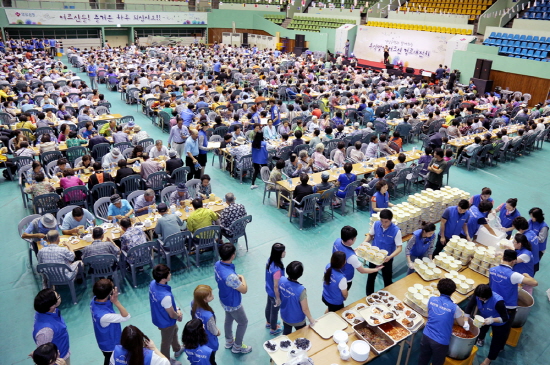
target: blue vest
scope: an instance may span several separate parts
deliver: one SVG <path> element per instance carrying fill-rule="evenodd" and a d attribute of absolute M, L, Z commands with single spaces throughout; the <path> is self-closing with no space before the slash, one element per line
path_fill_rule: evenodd
<path fill-rule="evenodd" d="M 353 280 L 355 272 L 355 268 L 351 264 L 347 263 L 347 260 L 352 256 L 356 255 L 354 250 L 350 247 L 343 244 L 341 238 L 339 238 L 334 241 L 332 252 L 333 253 L 337 251 L 345 252 L 346 258 L 346 263 L 342 271 L 346 278 L 348 282 Z"/>
<path fill-rule="evenodd" d="M 281 271 L 281 276 L 285 276 L 285 270 L 280 268 L 281 267 L 276 266 L 274 262 L 273 261 L 267 270 L 266 269 L 265 278 L 265 282 L 266 282 L 265 286 L 268 297 L 269 296 L 273 298 L 275 297 L 274 286 L 274 281 L 273 276 L 277 271 Z"/>
<path fill-rule="evenodd" d="M 493 296 L 496 292 L 503 297 L 507 307 L 516 307 L 518 302 L 518 284 L 511 284 L 511 277 L 514 272 L 510 267 L 504 265 L 500 265 L 490 269 L 489 277 L 490 281 L 489 284 L 493 292 Z"/>
<path fill-rule="evenodd" d="M 535 263 L 534 262 L 534 258 L 532 252 L 526 249 L 527 248 L 523 248 L 519 250 L 516 250 L 518 256 L 522 254 L 526 254 L 530 257 L 530 261 L 526 263 L 524 262 L 520 263 L 516 263 L 513 268 L 513 271 L 517 272 L 521 274 L 526 273 L 530 275 L 530 276 L 534 276 L 534 267 Z"/>
<path fill-rule="evenodd" d="M 207 325 L 208 321 L 213 317 L 215 318 L 215 314 L 207 310 L 197 307 L 195 314 L 195 317 L 199 319 L 203 322 L 204 328 L 207 334 L 208 339 L 208 343 L 206 345 L 214 351 L 217 351 L 219 347 L 219 343 L 216 334 L 213 334 L 208 330 Z M 191 309 L 193 306 L 193 301 L 191 301 Z M 191 318 L 193 315 L 191 311 Z"/>
<path fill-rule="evenodd" d="M 480 227 L 480 224 L 478 223 L 478 219 L 487 217 L 489 212 L 485 213 L 481 213 L 477 207 L 472 205 L 470 209 L 469 208 L 470 216 L 467 223 L 468 231 L 470 237 L 474 237 L 477 233 Z M 463 232 L 461 233 L 465 235 L 465 231 L 461 231 Z"/>
<path fill-rule="evenodd" d="M 187 356 L 188 360 L 191 364 L 204 365 L 211 365 L 210 358 L 211 354 L 213 350 L 205 344 L 195 349 L 184 349 Z"/>
<path fill-rule="evenodd" d="M 174 311 L 177 311 L 177 307 L 173 296 L 171 291 L 171 287 L 164 284 L 159 284 L 154 280 L 150 282 L 149 294 L 150 304 L 153 324 L 161 329 L 166 328 L 172 326 L 176 323 L 176 319 L 172 319 L 164 307 L 162 307 L 161 302 L 164 297 L 169 296 L 171 297 L 172 305 Z"/>
<path fill-rule="evenodd" d="M 534 231 L 538 236 L 540 232 L 544 227 L 548 227 L 548 224 L 545 222 L 540 223 L 529 220 L 529 230 Z M 539 251 L 546 251 L 547 241 L 548 238 L 542 242 L 539 242 Z"/>
<path fill-rule="evenodd" d="M 390 255 L 394 252 L 396 248 L 395 241 L 396 236 L 399 231 L 399 227 L 392 223 L 384 232 L 381 221 L 376 221 L 374 224 L 374 239 L 372 245 L 384 250 L 388 251 L 388 255 Z"/>
<path fill-rule="evenodd" d="M 263 164 L 263 165 L 267 164 L 268 160 L 268 152 L 266 147 L 267 143 L 265 141 L 261 141 L 261 148 L 251 148 L 251 151 L 253 163 L 259 164 Z"/>
<path fill-rule="evenodd" d="M 511 214 L 507 214 L 506 215 L 507 211 L 505 207 L 502 207 L 499 213 L 499 216 L 502 227 L 508 228 L 512 227 L 512 223 L 514 219 L 515 218 L 521 215 L 519 211 L 516 208 Z"/>
<path fill-rule="evenodd" d="M 388 208 L 389 198 L 389 193 L 382 194 L 379 192 L 375 192 L 374 196 L 376 200 L 376 204 L 377 208 Z M 370 212 L 372 216 L 372 214 L 376 213 L 373 209 L 371 204 Z"/>
<path fill-rule="evenodd" d="M 323 279 L 323 292 L 322 297 L 329 303 L 335 305 L 340 305 L 344 303 L 345 299 L 339 286 L 340 281 L 345 277 L 341 270 L 337 270 L 333 269 L 331 273 L 330 282 L 328 286 Z M 325 273 L 331 265 L 328 264 L 325 269 Z"/>
<path fill-rule="evenodd" d="M 200 137 L 201 135 L 205 138 L 203 138 L 203 143 L 202 147 L 207 147 L 208 145 L 208 137 L 206 133 L 205 133 L 202 129 L 198 132 Z M 199 149 L 199 154 L 207 154 L 208 152 L 207 150 L 203 150 Z"/>
<path fill-rule="evenodd" d="M 228 276 L 235 273 L 235 268 L 234 264 L 228 264 L 218 261 L 215 265 L 215 278 L 218 285 L 219 291 L 219 297 L 221 302 L 226 306 L 234 307 L 238 307 L 241 303 L 241 293 L 235 289 L 232 288 L 226 285 L 226 280 Z"/>
<path fill-rule="evenodd" d="M 115 362 L 116 365 L 123 364 L 127 364 L 128 362 L 127 355 L 128 357 L 128 351 L 125 349 L 120 345 L 116 345 L 113 354 Z M 153 351 L 145 348 L 143 349 L 144 359 L 144 365 L 150 365 L 152 359 Z"/>
<path fill-rule="evenodd" d="M 121 332 L 121 323 L 111 323 L 106 327 L 101 327 L 100 321 L 103 316 L 107 314 L 115 314 L 111 300 L 104 302 L 97 302 L 94 297 L 90 304 L 90 308 L 92 316 L 95 335 L 100 350 L 106 352 L 112 352 L 116 345 L 120 344 Z"/>
<path fill-rule="evenodd" d="M 533 256 L 534 262 L 535 265 L 539 263 L 540 259 L 539 254 L 540 247 L 539 246 L 539 240 L 537 235 L 534 231 L 530 230 L 528 230 L 524 232 L 524 233 L 531 245 L 532 249 L 531 251 Z"/>
<path fill-rule="evenodd" d="M 413 234 L 415 238 L 415 243 L 410 251 L 410 256 L 422 258 L 421 257 L 427 256 L 426 254 L 430 248 L 430 244 L 434 241 L 435 235 L 426 238 L 422 237 L 422 229 L 419 229 L 415 231 L 414 230 Z"/>
<path fill-rule="evenodd" d="M 463 226 L 468 220 L 470 216 L 469 210 L 463 214 L 459 214 L 457 206 L 448 207 L 446 211 L 450 214 L 445 224 L 445 237 L 450 238 L 454 235 L 460 235 L 462 231 Z"/>
<path fill-rule="evenodd" d="M 40 313 L 36 312 L 35 315 L 33 335 L 33 339 L 35 339 L 38 332 L 45 327 L 53 329 L 53 338 L 52 342 L 57 346 L 61 357 L 64 358 L 68 354 L 70 345 L 69 342 L 69 337 L 64 319 L 60 315 L 59 309 L 56 308 L 54 313 L 49 312 L 45 313 Z"/>
<path fill-rule="evenodd" d="M 492 317 L 494 318 L 501 317 L 499 313 L 496 310 L 496 303 L 503 300 L 502 296 L 497 293 L 493 293 L 492 297 L 485 303 L 484 303 L 476 296 L 477 306 L 481 316 L 485 318 Z M 505 322 L 500 323 L 493 323 L 492 326 L 501 326 L 505 324 Z"/>
<path fill-rule="evenodd" d="M 479 205 L 481 201 L 481 194 L 478 194 L 473 196 L 473 202 L 472 206 L 479 208 Z M 486 201 L 493 202 L 493 199 L 489 197 Z"/>
<path fill-rule="evenodd" d="M 270 110 L 270 114 L 271 118 L 274 122 L 274 124 L 279 122 L 279 110 L 277 106 L 275 105 L 273 105 Z"/>
<path fill-rule="evenodd" d="M 291 324 L 300 323 L 305 320 L 305 315 L 301 307 L 300 300 L 300 295 L 305 288 L 302 284 L 288 280 L 286 277 L 281 277 L 279 284 L 279 289 L 281 297 L 281 306 L 280 310 L 283 321 Z"/>
<path fill-rule="evenodd" d="M 446 295 L 442 295 L 438 297 L 430 297 L 428 304 L 428 320 L 423 334 L 427 336 L 431 339 L 442 345 L 448 345 L 452 334 L 452 329 L 454 322 L 454 316 L 457 306 L 455 303 L 453 303 L 450 297 Z"/>

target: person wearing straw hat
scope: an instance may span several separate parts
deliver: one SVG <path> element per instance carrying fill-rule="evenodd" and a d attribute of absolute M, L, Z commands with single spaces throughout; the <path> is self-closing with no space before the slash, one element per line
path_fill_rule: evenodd
<path fill-rule="evenodd" d="M 110 152 L 103 157 L 102 164 L 103 168 L 108 168 L 112 165 L 117 165 L 120 160 L 124 158 L 123 157 L 119 149 L 117 148 L 113 148 Z"/>
<path fill-rule="evenodd" d="M 24 232 L 21 237 L 24 239 L 31 239 L 33 244 L 33 248 L 36 254 L 38 251 L 36 243 L 42 239 L 46 238 L 47 233 L 51 230 L 57 230 L 58 228 L 57 221 L 52 213 L 47 213 L 41 217 L 34 219 L 29 225 Z"/>

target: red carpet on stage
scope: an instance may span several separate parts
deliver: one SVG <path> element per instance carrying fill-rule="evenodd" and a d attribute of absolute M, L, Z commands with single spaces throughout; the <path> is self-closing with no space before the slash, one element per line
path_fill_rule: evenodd
<path fill-rule="evenodd" d="M 384 63 L 380 62 L 371 61 L 363 59 L 358 59 L 358 67 L 369 68 L 380 70 L 385 69 L 386 67 Z M 420 75 L 420 69 L 414 69 L 414 75 Z"/>

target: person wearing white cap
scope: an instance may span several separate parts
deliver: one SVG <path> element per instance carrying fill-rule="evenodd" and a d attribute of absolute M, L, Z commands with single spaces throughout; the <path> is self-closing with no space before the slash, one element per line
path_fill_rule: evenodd
<path fill-rule="evenodd" d="M 47 233 L 51 230 L 57 230 L 58 228 L 57 221 L 52 213 L 48 213 L 33 220 L 26 229 L 22 236 L 23 239 L 31 239 L 33 244 L 33 248 L 36 254 L 38 251 L 36 243 L 45 238 Z"/>
<path fill-rule="evenodd" d="M 103 168 L 107 168 L 112 164 L 118 164 L 119 159 L 120 160 L 124 158 L 123 157 L 119 149 L 117 148 L 113 148 L 110 152 L 103 157 L 102 164 Z"/>

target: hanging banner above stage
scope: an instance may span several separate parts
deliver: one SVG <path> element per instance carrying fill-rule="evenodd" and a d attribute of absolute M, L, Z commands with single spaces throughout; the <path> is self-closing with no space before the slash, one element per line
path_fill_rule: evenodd
<path fill-rule="evenodd" d="M 119 24 L 123 26 L 128 25 L 156 24 L 191 25 L 203 25 L 207 24 L 207 13 L 199 12 L 149 12 L 105 11 L 47 10 L 5 9 L 9 24 L 34 25 L 115 25 Z"/>
<path fill-rule="evenodd" d="M 384 47 L 388 47 L 390 58 L 390 63 L 395 65 L 435 71 L 439 65 L 445 63 L 448 40 L 456 35 L 448 34 L 428 32 L 364 26 L 359 26 L 355 44 L 354 53 L 357 58 L 377 62 L 383 62 Z"/>

